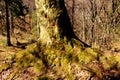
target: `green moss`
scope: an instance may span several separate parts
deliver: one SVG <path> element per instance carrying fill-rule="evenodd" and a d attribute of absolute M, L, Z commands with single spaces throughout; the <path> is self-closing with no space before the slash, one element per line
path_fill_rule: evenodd
<path fill-rule="evenodd" d="M 73 76 L 71 68 L 71 63 L 66 57 L 62 57 L 61 62 L 61 67 L 60 67 L 62 71 L 67 78 L 67 79 L 72 80 L 74 80 L 74 76 Z"/>
<path fill-rule="evenodd" d="M 37 40 L 39 38 L 38 31 L 38 30 L 37 26 L 34 26 L 31 31 L 31 35 L 32 33 L 31 38 Z"/>
<path fill-rule="evenodd" d="M 46 76 L 42 76 L 40 77 L 35 77 L 34 80 L 55 80 L 51 78 Z"/>
<path fill-rule="evenodd" d="M 5 64 L 0 65 L 0 72 L 9 68 L 10 66 L 10 64 L 9 63 L 5 63 Z"/>
<path fill-rule="evenodd" d="M 115 60 L 117 61 L 117 67 L 120 68 L 120 55 L 116 55 L 118 56 L 115 56 Z"/>
<path fill-rule="evenodd" d="M 0 43 L 0 45 L 5 46 L 7 45 L 7 41 L 6 40 L 2 40 L 1 38 Z"/>
<path fill-rule="evenodd" d="M 16 53 L 15 57 L 15 61 L 16 61 L 18 67 L 23 67 L 34 66 L 36 62 L 40 60 L 38 57 L 39 57 L 38 53 L 39 55 L 39 50 L 36 44 L 31 44 L 33 45 L 28 46 L 26 50 L 21 51 L 17 53 Z"/>
<path fill-rule="evenodd" d="M 73 44 L 74 48 L 75 46 L 79 48 L 79 49 L 83 49 L 83 51 L 85 47 L 84 46 L 81 42 L 73 38 L 72 37 L 71 42 Z"/>
<path fill-rule="evenodd" d="M 34 65 L 34 70 L 36 73 L 40 73 L 40 72 L 44 73 L 45 71 L 45 69 L 43 69 L 43 64 L 42 60 L 37 60 L 35 64 Z"/>
<path fill-rule="evenodd" d="M 98 53 L 94 51 L 94 50 L 90 48 L 86 48 L 85 51 L 87 53 L 91 55 L 92 56 L 97 58 L 98 54 Z"/>
<path fill-rule="evenodd" d="M 16 75 L 17 74 L 17 70 L 15 71 L 11 74 L 10 75 L 10 76 L 8 80 L 13 80 L 13 79 Z"/>
<path fill-rule="evenodd" d="M 93 55 L 89 54 L 90 53 L 81 52 L 78 56 L 79 62 L 83 63 L 81 64 L 86 64 L 96 59 Z"/>
<path fill-rule="evenodd" d="M 48 68 L 49 68 L 57 75 L 61 78 L 65 78 L 69 80 L 73 80 L 76 79 L 76 75 L 77 73 L 78 72 L 74 73 L 74 69 L 71 64 L 75 63 L 75 65 L 79 66 L 79 69 L 77 70 L 81 70 L 84 67 L 88 68 L 87 67 L 86 65 L 97 59 L 98 55 L 98 53 L 94 52 L 91 48 L 87 48 L 81 49 L 81 47 L 82 47 L 80 43 L 79 44 L 73 43 L 74 46 L 71 46 L 71 42 L 66 42 L 65 38 L 64 37 L 64 41 L 53 41 L 55 42 L 51 45 L 50 46 L 44 45 L 33 44 L 28 46 L 26 50 L 21 51 L 17 53 L 15 57 L 16 65 L 16 66 L 20 68 L 21 67 L 27 67 L 31 66 L 34 67 L 34 71 L 37 73 L 41 73 L 43 75 L 45 74 Z M 95 68 L 91 66 L 92 67 L 88 67 L 92 70 L 90 73 L 94 72 L 95 73 L 99 76 L 101 76 L 101 70 L 99 70 L 97 73 L 97 69 L 100 69 L 98 66 L 94 69 L 92 68 Z M 45 75 L 45 79 L 44 77 L 36 77 L 35 80 L 42 80 L 46 79 L 50 80 L 52 79 L 54 80 L 53 77 L 49 77 Z M 91 65 L 87 65 L 89 66 Z"/>
<path fill-rule="evenodd" d="M 7 69 L 11 67 L 13 62 L 14 56 L 10 54 L 5 55 L 7 54 L 1 56 L 4 56 L 3 60 L 1 57 L 0 62 L 1 65 L 0 66 L 0 72 Z"/>
<path fill-rule="evenodd" d="M 116 61 L 114 56 L 104 56 L 100 57 L 100 60 L 103 66 L 104 70 L 109 70 L 116 67 L 117 62 Z"/>

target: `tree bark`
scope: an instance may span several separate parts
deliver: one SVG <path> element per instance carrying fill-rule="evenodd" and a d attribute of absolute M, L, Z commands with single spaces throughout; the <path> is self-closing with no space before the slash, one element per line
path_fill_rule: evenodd
<path fill-rule="evenodd" d="M 40 28 L 40 36 L 39 40 L 43 43 L 47 44 L 51 44 L 55 41 L 53 40 L 57 38 L 63 39 L 65 36 L 68 41 L 72 39 L 73 38 L 77 39 L 78 40 L 82 43 L 83 43 L 84 46 L 88 46 L 87 44 L 82 41 L 77 37 L 76 36 L 73 31 L 73 29 L 71 25 L 70 19 L 67 13 L 66 6 L 65 8 L 64 0 L 35 0 L 36 7 L 37 21 L 38 22 L 40 23 L 36 25 L 40 27 L 37 28 Z"/>

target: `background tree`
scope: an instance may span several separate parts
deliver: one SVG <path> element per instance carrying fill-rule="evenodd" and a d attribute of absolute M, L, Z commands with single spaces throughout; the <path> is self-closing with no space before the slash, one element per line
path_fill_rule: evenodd
<path fill-rule="evenodd" d="M 20 27 L 21 30 L 22 29 L 23 32 L 25 30 L 25 26 L 21 27 L 20 24 L 26 23 L 27 24 L 26 20 L 25 19 L 26 14 L 28 14 L 28 8 L 25 6 L 24 5 L 22 1 L 20 0 L 4 0 L 5 4 L 6 12 L 6 24 L 7 28 L 6 26 L 7 34 L 7 45 L 10 46 L 11 46 L 10 35 L 13 34 L 14 34 L 14 26 L 19 26 L 18 27 L 18 31 Z M 18 21 L 22 21 L 22 23 L 18 22 L 14 22 L 17 21 L 18 18 Z M 17 25 L 16 24 L 16 23 L 20 23 Z"/>
<path fill-rule="evenodd" d="M 72 24 L 74 29 L 74 31 L 79 38 L 87 43 L 93 47 L 95 47 L 103 49 L 103 48 L 106 49 L 110 49 L 112 45 L 113 39 L 117 39 L 116 34 L 116 33 L 120 32 L 116 30 L 120 30 L 118 28 L 118 24 L 120 23 L 119 21 L 120 19 L 119 14 L 120 8 L 120 4 L 119 0 L 76 0 L 74 3 L 74 5 L 72 5 L 73 3 L 73 1 L 65 0 L 65 3 L 67 7 L 67 10 L 69 14 L 71 21 L 73 16 L 74 16 L 74 24 Z M 74 7 L 74 13 L 73 15 L 73 11 L 71 11 L 72 7 Z"/>
<path fill-rule="evenodd" d="M 6 27 L 7 31 L 7 45 L 10 46 L 11 46 L 10 35 L 10 29 L 9 16 L 8 4 L 8 0 L 3 0 L 5 1 L 6 13 L 6 25 L 7 29 Z"/>
<path fill-rule="evenodd" d="M 5 15 L 5 5 L 4 0 L 1 0 L 0 3 L 0 34 L 6 35 L 4 34 L 6 33 L 4 33 L 6 29 L 5 27 L 4 27 L 6 23 L 4 22 L 6 22 Z"/>
<path fill-rule="evenodd" d="M 23 1 L 20 0 L 12 0 L 9 2 L 10 5 L 9 5 L 9 11 L 10 11 L 10 14 L 11 16 L 10 16 L 10 22 L 11 22 L 11 33 L 14 33 L 14 26 L 18 27 L 18 30 L 19 28 L 22 29 L 24 31 L 25 30 L 25 26 L 23 27 L 22 26 L 25 25 L 25 23 L 27 24 L 27 22 L 26 23 L 25 16 L 28 14 L 29 11 L 28 11 L 28 7 L 27 7 L 23 4 Z M 18 23 L 17 25 L 16 23 Z M 15 18 L 13 19 L 13 18 Z M 16 19 L 14 20 L 14 19 Z M 24 24 L 22 25 L 22 24 Z M 17 21 L 17 22 L 16 22 Z"/>

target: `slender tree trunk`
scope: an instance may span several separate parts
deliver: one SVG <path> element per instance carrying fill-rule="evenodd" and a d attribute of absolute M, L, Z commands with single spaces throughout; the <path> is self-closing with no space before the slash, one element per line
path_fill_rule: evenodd
<path fill-rule="evenodd" d="M 9 13 L 8 8 L 8 4 L 7 0 L 5 0 L 6 13 L 6 23 L 7 35 L 7 45 L 10 46 L 11 46 L 10 35 L 10 31 L 9 18 Z"/>
<path fill-rule="evenodd" d="M 13 14 L 10 10 L 10 16 L 11 14 L 10 18 L 11 24 L 10 22 L 11 26 L 9 27 L 11 27 L 10 31 L 11 29 L 11 35 L 14 35 L 14 25 L 13 18 Z"/>

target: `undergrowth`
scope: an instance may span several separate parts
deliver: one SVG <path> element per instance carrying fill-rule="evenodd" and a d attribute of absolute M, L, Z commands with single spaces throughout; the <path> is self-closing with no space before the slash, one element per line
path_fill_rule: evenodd
<path fill-rule="evenodd" d="M 17 69 L 15 70 L 24 68 L 33 67 L 36 74 L 41 74 L 41 76 L 34 76 L 34 79 L 37 80 L 54 80 L 61 79 L 65 80 L 65 79 L 69 80 L 73 80 L 77 79 L 82 80 L 88 80 L 93 78 L 96 76 L 100 79 L 106 79 L 106 80 L 110 77 L 107 77 L 106 72 L 110 71 L 111 70 L 118 69 L 120 66 L 120 60 L 119 56 L 113 56 L 99 55 L 102 53 L 99 53 L 90 48 L 80 48 L 83 46 L 80 44 L 74 44 L 76 41 L 73 40 L 73 44 L 75 45 L 71 46 L 71 42 L 64 42 L 64 40 L 62 41 L 56 41 L 51 45 L 50 46 L 42 45 L 39 43 L 35 43 L 28 46 L 27 49 L 26 49 L 15 54 L 14 57 L 11 58 L 11 63 L 15 63 L 14 65 Z M 49 73 L 52 75 L 47 75 Z M 2 65 L 5 66 L 7 65 Z M 2 67 L 1 69 L 3 69 Z M 6 67 L 5 68 L 6 70 Z"/>

